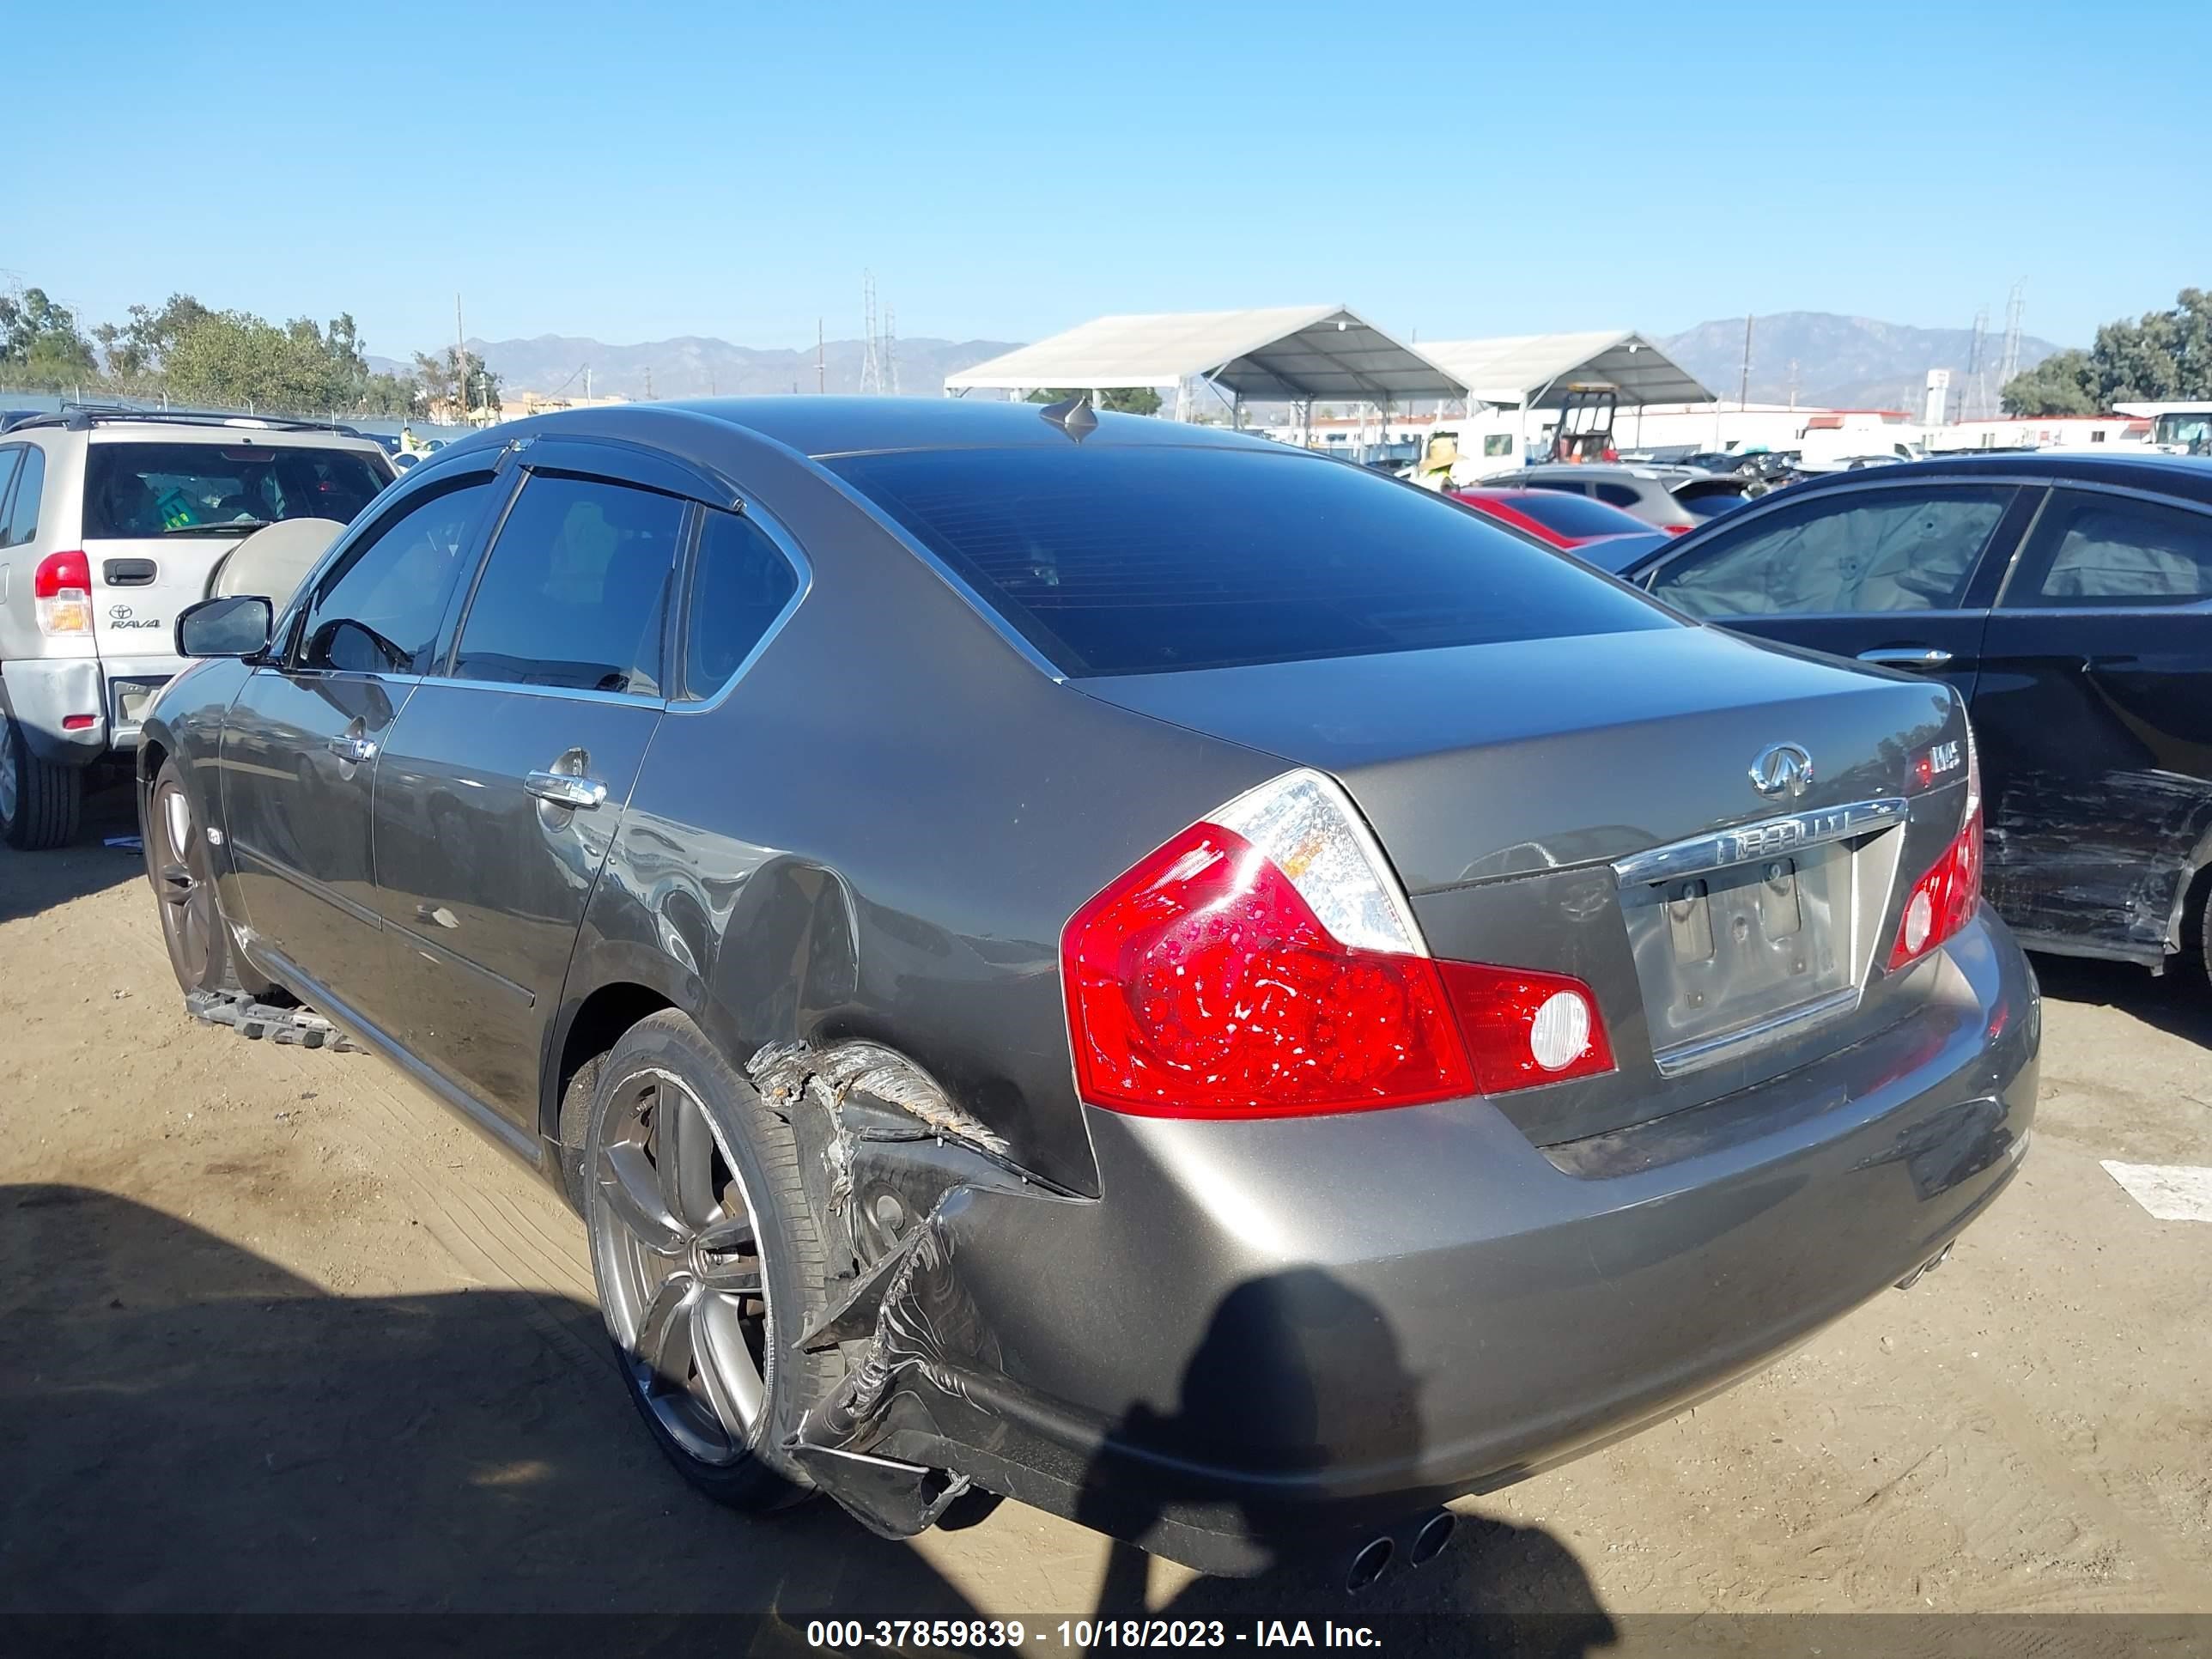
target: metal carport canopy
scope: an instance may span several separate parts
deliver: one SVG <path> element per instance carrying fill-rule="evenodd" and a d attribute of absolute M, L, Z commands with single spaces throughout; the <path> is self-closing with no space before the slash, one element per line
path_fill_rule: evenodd
<path fill-rule="evenodd" d="M 1422 350 L 1461 379 L 1477 399 L 1497 406 L 1559 408 L 1570 386 L 1607 385 L 1615 389 L 1622 404 L 1630 404 L 1714 402 L 1715 395 L 1642 335 L 1632 331 L 1599 331 L 1423 343 Z"/>
<path fill-rule="evenodd" d="M 1164 386 L 1201 377 L 1243 398 L 1299 402 L 1315 398 L 1393 404 L 1412 398 L 1465 398 L 1467 386 L 1423 351 L 1401 343 L 1342 306 L 1105 316 L 945 378 L 948 395 L 973 390 L 1106 389 Z"/>

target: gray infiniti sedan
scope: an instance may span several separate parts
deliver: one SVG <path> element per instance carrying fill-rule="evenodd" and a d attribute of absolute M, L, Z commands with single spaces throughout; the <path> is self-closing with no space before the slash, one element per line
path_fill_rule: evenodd
<path fill-rule="evenodd" d="M 606 1325 L 643 1424 L 684 1476 L 718 1499 L 763 1510 L 819 1489 L 879 1534 L 901 1537 L 1012 1496 L 1215 1572 L 1322 1552 L 1355 1583 L 1442 1547 L 1450 1499 L 1512 1481 L 1682 1409 L 1941 1258 L 2019 1167 L 2034 1107 L 2040 1001 L 2022 954 L 1980 901 L 1982 814 L 1972 732 L 1953 690 L 1710 629 L 1427 491 L 1255 439 L 1068 406 L 784 398 L 582 410 L 500 426 L 423 459 L 351 526 L 280 611 L 252 596 L 208 600 L 177 623 L 189 668 L 146 715 L 138 764 L 148 866 L 174 970 L 197 1010 L 274 1021 L 313 1008 L 568 1191 L 586 1224 Z"/>

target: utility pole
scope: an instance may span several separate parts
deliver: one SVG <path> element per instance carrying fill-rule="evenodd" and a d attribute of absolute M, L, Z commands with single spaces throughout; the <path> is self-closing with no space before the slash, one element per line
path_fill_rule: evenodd
<path fill-rule="evenodd" d="M 648 365 L 644 370 L 644 380 L 645 383 L 644 394 L 645 401 L 653 401 L 653 395 L 651 368 Z"/>
<path fill-rule="evenodd" d="M 459 407 L 459 423 L 465 425 L 468 422 L 467 357 L 462 319 L 461 294 L 456 293 L 456 400 Z"/>
<path fill-rule="evenodd" d="M 1790 359 L 1787 369 L 1788 407 L 1793 411 L 1796 409 L 1798 386 L 1798 360 Z"/>
<path fill-rule="evenodd" d="M 883 352 L 883 369 L 888 380 L 890 395 L 899 396 L 900 389 L 895 349 L 895 308 L 886 304 L 884 313 Z"/>
<path fill-rule="evenodd" d="M 1747 315 L 1745 335 L 1739 393 L 1739 412 L 1747 407 L 1748 376 L 1753 336 L 1753 317 Z"/>
<path fill-rule="evenodd" d="M 591 400 L 592 371 L 588 363 L 584 368 L 585 387 L 585 401 L 588 406 Z"/>
<path fill-rule="evenodd" d="M 824 351 L 823 323 L 821 318 L 817 316 L 817 396 L 826 392 L 826 361 Z"/>

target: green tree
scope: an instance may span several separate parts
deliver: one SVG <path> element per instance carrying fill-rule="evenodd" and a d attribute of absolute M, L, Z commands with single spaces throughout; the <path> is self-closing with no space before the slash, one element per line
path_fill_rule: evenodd
<path fill-rule="evenodd" d="M 503 393 L 499 375 L 488 368 L 480 355 L 455 347 L 447 348 L 436 356 L 418 353 L 415 356 L 415 376 L 424 407 L 450 419 L 465 420 L 487 410 L 495 416 Z"/>
<path fill-rule="evenodd" d="M 2118 319 L 2099 329 L 2091 349 L 2063 351 L 2007 383 L 1999 394 L 2008 413 L 2027 416 L 2100 413 L 2122 402 L 2212 399 L 2212 293 L 2191 287 L 2181 290 L 2172 310 L 2148 312 L 2135 321 Z"/>
<path fill-rule="evenodd" d="M 1120 412 L 1147 416 L 1156 415 L 1163 404 L 1157 390 L 1147 386 L 1104 389 L 1099 407 L 1106 412 Z M 1027 402 L 1046 404 L 1055 404 L 1089 394 L 1082 390 L 1059 388 L 1033 390 L 1028 394 Z"/>
<path fill-rule="evenodd" d="M 21 386 L 54 388 L 70 387 L 97 377 L 98 369 L 91 343 L 79 330 L 74 313 L 37 288 L 27 288 L 18 295 L 0 295 L 0 378 Z"/>
<path fill-rule="evenodd" d="M 2007 414 L 2027 416 L 2095 414 L 2100 412 L 2091 355 L 2076 348 L 2058 352 L 2006 383 L 2001 392 L 2001 403 Z"/>
<path fill-rule="evenodd" d="M 173 294 L 158 310 L 142 305 L 131 306 L 125 324 L 104 323 L 94 330 L 109 376 L 124 386 L 151 381 L 156 390 L 167 352 L 184 331 L 214 314 L 193 296 Z"/>

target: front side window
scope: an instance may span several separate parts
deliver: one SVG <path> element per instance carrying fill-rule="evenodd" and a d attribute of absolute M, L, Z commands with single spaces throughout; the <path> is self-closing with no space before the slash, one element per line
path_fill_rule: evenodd
<path fill-rule="evenodd" d="M 12 498 L 0 487 L 0 501 L 9 501 L 6 523 L 0 526 L 0 548 L 27 544 L 36 535 L 46 470 L 44 450 L 34 444 L 25 447 Z"/>
<path fill-rule="evenodd" d="M 798 574 L 771 538 L 757 524 L 737 514 L 709 510 L 704 515 L 684 633 L 684 686 L 692 697 L 710 697 L 728 682 L 773 625 L 798 591 Z"/>
<path fill-rule="evenodd" d="M 1441 495 L 1325 459 L 1241 447 L 1106 444 L 880 453 L 845 457 L 827 463 L 942 561 L 1061 673 L 1079 676 L 1185 670 L 1674 627 L 1665 614 L 1563 556 L 1539 548 Z"/>
<path fill-rule="evenodd" d="M 2046 505 L 2004 602 L 2007 607 L 2138 606 L 2185 605 L 2212 598 L 2212 515 L 2130 498 L 2062 489 Z"/>
<path fill-rule="evenodd" d="M 1942 489 L 1866 490 L 1798 504 L 1686 554 L 1663 567 L 1651 586 L 1655 595 L 1700 618 L 1801 614 L 1844 614 L 1941 610 L 1958 607 L 1977 561 L 2002 517 L 2011 492 L 2004 488 L 1954 487 Z"/>
<path fill-rule="evenodd" d="M 498 533 L 464 621 L 453 672 L 455 678 L 653 696 L 660 695 L 662 635 L 666 600 L 687 505 L 676 497 L 593 480 L 536 474 L 529 478 Z"/>
<path fill-rule="evenodd" d="M 256 526 L 300 518 L 319 518 L 349 523 L 380 492 L 389 476 L 366 451 L 293 445 L 115 441 L 94 442 L 86 454 L 82 533 L 87 539 L 242 533 Z"/>
<path fill-rule="evenodd" d="M 475 544 L 477 525 L 497 489 L 495 479 L 483 477 L 413 497 L 345 550 L 317 586 L 307 611 L 298 659 L 305 668 L 417 676 L 428 671 L 440 628 L 466 556 Z"/>

